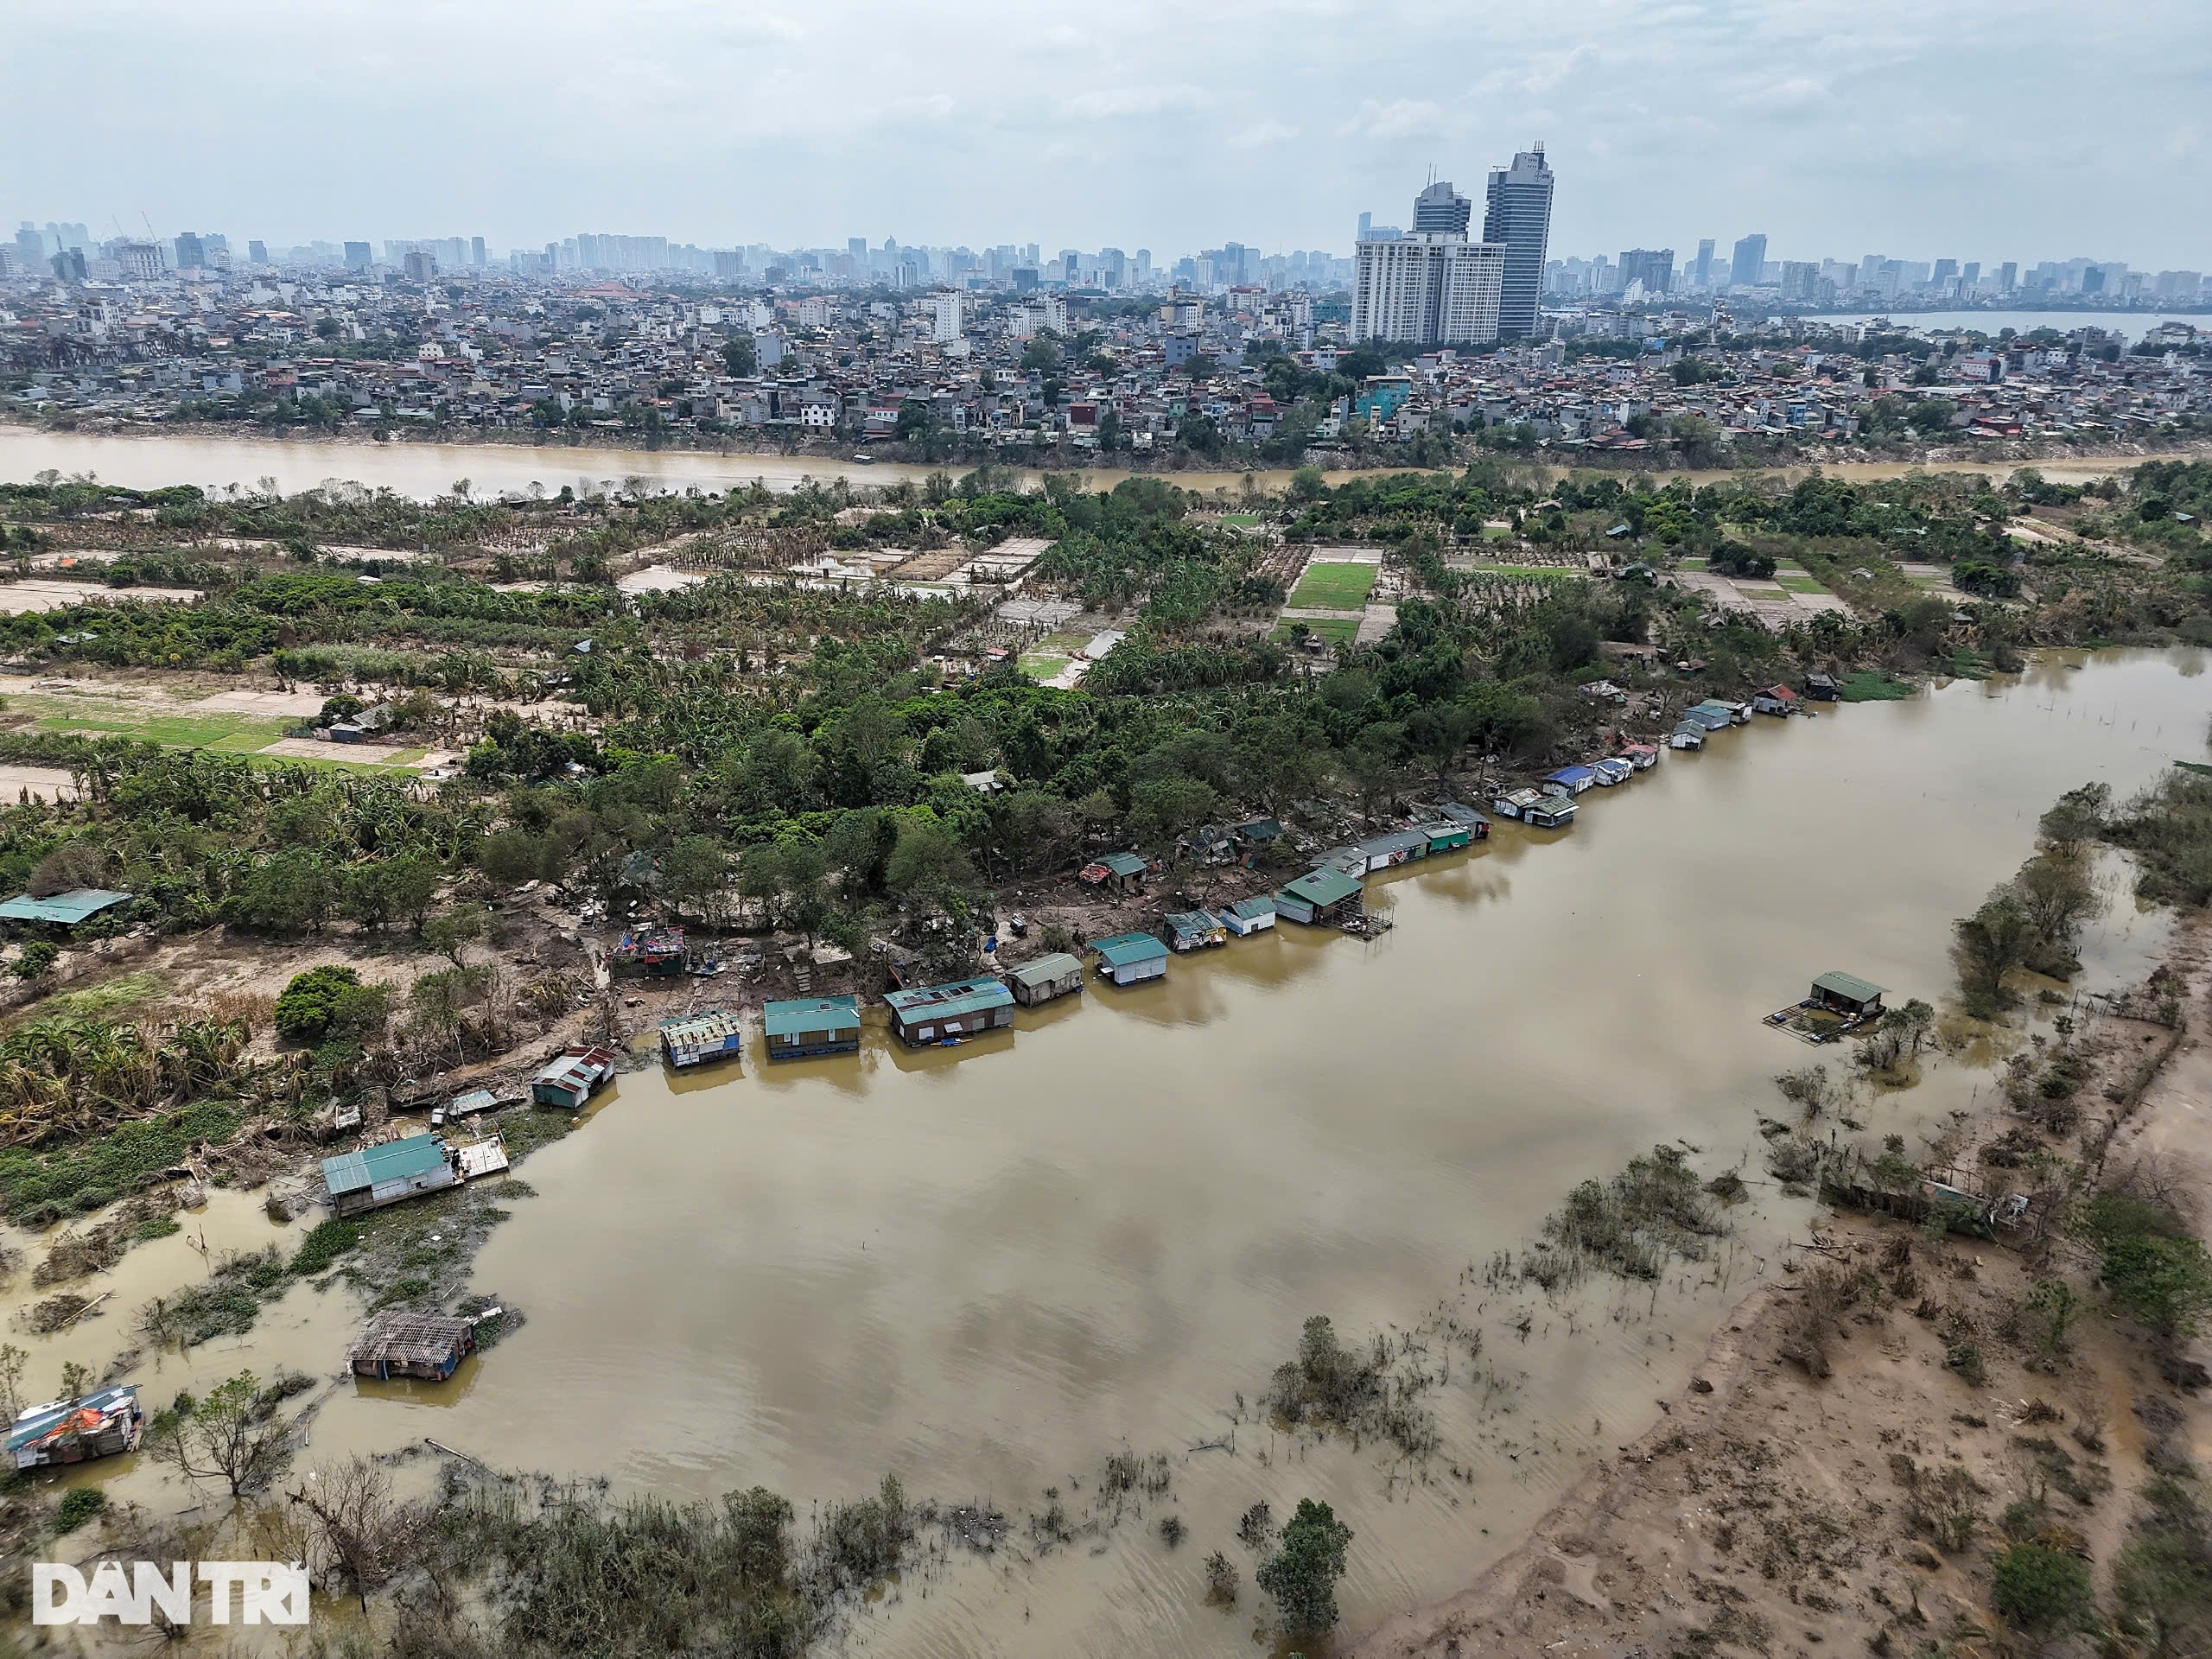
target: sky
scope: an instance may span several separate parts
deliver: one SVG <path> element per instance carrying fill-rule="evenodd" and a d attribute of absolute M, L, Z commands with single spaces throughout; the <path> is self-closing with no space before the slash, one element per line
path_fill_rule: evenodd
<path fill-rule="evenodd" d="M 2212 269 L 2212 30 L 2204 0 L 1586 0 L 1565 9 L 1527 0 L 1107 0 L 1081 8 L 1004 0 L 6 0 L 0 11 L 0 216 L 86 221 L 96 236 L 194 227 L 271 243 L 482 234 L 496 251 L 588 231 L 662 235 L 704 245 L 840 246 L 849 235 L 935 245 L 1144 247 L 1168 258 L 1223 243 L 1349 252 L 1359 212 L 1402 226 L 1431 168 L 1479 201 L 1485 170 L 1541 140 L 1557 175 L 1554 255 L 1674 246 L 1766 232 L 1770 257 L 2108 258 L 2144 269 Z"/>

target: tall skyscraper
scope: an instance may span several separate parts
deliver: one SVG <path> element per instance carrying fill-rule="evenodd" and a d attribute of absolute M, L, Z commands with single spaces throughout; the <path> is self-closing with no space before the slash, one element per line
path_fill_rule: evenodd
<path fill-rule="evenodd" d="M 176 265 L 179 270 L 202 268 L 207 264 L 205 245 L 200 235 L 187 232 L 179 234 L 174 241 Z"/>
<path fill-rule="evenodd" d="M 1355 338 L 1432 346 L 1486 343 L 1497 338 L 1507 254 L 1505 247 L 1491 242 L 1471 243 L 1462 234 L 1418 232 L 1405 237 L 1366 239 L 1357 245 L 1351 329 Z"/>
<path fill-rule="evenodd" d="M 344 245 L 344 257 L 346 267 L 353 270 L 366 270 L 372 264 L 371 245 L 365 241 L 347 240 Z"/>
<path fill-rule="evenodd" d="M 1415 197 L 1413 226 L 1415 234 L 1433 233 L 1465 236 L 1469 229 L 1472 207 L 1469 200 L 1457 193 L 1447 181 L 1430 183 Z"/>
<path fill-rule="evenodd" d="M 1692 278 L 1694 287 L 1700 290 L 1709 289 L 1713 285 L 1715 245 L 1715 238 L 1700 238 L 1692 272 Z"/>
<path fill-rule="evenodd" d="M 475 267 L 483 269 L 487 262 L 486 247 L 485 238 L 480 235 L 470 238 L 470 264 Z"/>
<path fill-rule="evenodd" d="M 1624 289 L 1630 283 L 1641 281 L 1647 296 L 1664 296 L 1671 289 L 1674 270 L 1675 251 L 1671 248 L 1663 250 L 1625 250 L 1618 257 Z"/>
<path fill-rule="evenodd" d="M 1497 332 L 1504 338 L 1528 337 L 1535 334 L 1554 190 L 1554 177 L 1540 143 L 1532 151 L 1516 153 L 1510 168 L 1493 169 L 1489 176 L 1483 236 L 1484 243 L 1503 245 L 1503 289 Z"/>
<path fill-rule="evenodd" d="M 1731 282 L 1733 286 L 1751 287 L 1758 284 L 1766 254 L 1767 238 L 1764 233 L 1755 233 L 1741 238 L 1734 245 L 1731 266 Z"/>
<path fill-rule="evenodd" d="M 2006 260 L 1999 266 L 1998 282 L 2000 292 L 2011 294 L 2018 285 L 2018 262 Z"/>

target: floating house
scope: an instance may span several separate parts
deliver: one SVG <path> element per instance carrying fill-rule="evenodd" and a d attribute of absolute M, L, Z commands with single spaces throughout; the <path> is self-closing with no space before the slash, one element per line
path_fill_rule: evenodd
<path fill-rule="evenodd" d="M 1491 827 L 1490 819 L 1477 808 L 1454 801 L 1445 801 L 1439 804 L 1438 810 L 1448 821 L 1469 830 L 1471 841 L 1482 841 L 1488 837 Z"/>
<path fill-rule="evenodd" d="M 1346 850 L 1352 857 L 1332 856 L 1330 861 L 1356 874 L 1371 873 L 1426 857 L 1429 849 L 1428 836 L 1425 830 L 1410 830 L 1390 832 L 1357 842 Z"/>
<path fill-rule="evenodd" d="M 678 1070 L 741 1056 L 744 1037 L 739 1016 L 727 1010 L 718 1008 L 661 1020 L 658 1028 L 664 1062 Z"/>
<path fill-rule="evenodd" d="M 823 996 L 768 1001 L 763 1014 L 768 1058 L 786 1059 L 855 1052 L 860 1049 L 861 1026 L 857 997 L 851 995 Z"/>
<path fill-rule="evenodd" d="M 1149 933 L 1129 932 L 1091 941 L 1090 947 L 1098 957 L 1100 974 L 1120 987 L 1165 976 L 1169 952 L 1166 944 Z"/>
<path fill-rule="evenodd" d="M 134 1385 L 117 1385 L 101 1389 L 73 1400 L 34 1406 L 23 1411 L 10 1426 L 7 1446 L 15 1469 L 21 1471 L 71 1465 L 132 1450 L 138 1445 L 145 1422 Z"/>
<path fill-rule="evenodd" d="M 980 976 L 948 983 L 891 991 L 886 995 L 893 1030 L 909 1045 L 925 1046 L 1012 1025 L 1014 997 L 1002 981 L 988 976 Z"/>
<path fill-rule="evenodd" d="M 1090 884 L 1124 892 L 1133 892 L 1141 889 L 1144 877 L 1153 868 L 1151 861 L 1135 851 L 1107 855 L 1084 867 L 1078 873 L 1079 879 Z"/>
<path fill-rule="evenodd" d="M 1277 911 L 1274 899 L 1268 895 L 1258 895 L 1240 901 L 1216 913 L 1230 933 L 1242 938 L 1275 926 Z"/>
<path fill-rule="evenodd" d="M 1834 677 L 1823 672 L 1809 672 L 1803 678 L 1803 694 L 1809 701 L 1834 702 L 1840 698 L 1840 686 Z"/>
<path fill-rule="evenodd" d="M 116 906 L 128 903 L 133 895 L 125 892 L 93 888 L 80 888 L 36 899 L 26 892 L 0 903 L 0 921 L 66 933 Z"/>
<path fill-rule="evenodd" d="M 1055 952 L 1039 957 L 1008 971 L 1009 988 L 1017 1001 L 1024 1006 L 1034 1006 L 1065 995 L 1081 994 L 1083 980 L 1083 965 L 1078 958 L 1066 952 Z"/>
<path fill-rule="evenodd" d="M 1162 918 L 1172 949 L 1179 953 L 1225 944 L 1228 936 L 1226 927 L 1209 911 L 1198 910 L 1193 912 L 1167 913 Z"/>
<path fill-rule="evenodd" d="M 1522 788 L 1499 793 L 1493 799 L 1493 809 L 1498 815 L 1510 820 L 1523 819 L 1529 809 L 1544 799 L 1535 790 Z"/>
<path fill-rule="evenodd" d="M 474 1325 L 470 1319 L 394 1311 L 381 1314 L 368 1325 L 348 1351 L 349 1367 L 355 1374 L 380 1380 L 407 1376 L 429 1381 L 448 1381 L 464 1357 L 474 1351 Z"/>
<path fill-rule="evenodd" d="M 1754 712 L 1780 716 L 1787 716 L 1796 711 L 1799 702 L 1798 694 L 1785 685 L 1777 684 L 1756 692 L 1751 701 Z"/>
<path fill-rule="evenodd" d="M 1660 759 L 1660 750 L 1653 745 L 1637 743 L 1628 745 L 1623 752 L 1623 757 L 1637 771 L 1649 770 L 1656 766 Z"/>
<path fill-rule="evenodd" d="M 613 1077 L 619 1058 L 612 1048 L 601 1046 L 572 1045 L 549 1060 L 531 1079 L 531 1095 L 533 1103 L 573 1110 L 580 1107 Z"/>
<path fill-rule="evenodd" d="M 1808 1001 L 1819 1007 L 1855 1020 L 1882 1014 L 1885 988 L 1855 976 L 1836 969 L 1819 975 L 1813 982 Z"/>
<path fill-rule="evenodd" d="M 1554 829 L 1571 826 L 1578 804 L 1570 795 L 1548 795 L 1540 797 L 1523 812 L 1522 820 L 1529 827 L 1538 829 Z"/>
<path fill-rule="evenodd" d="M 1585 792 L 1598 781 L 1598 775 L 1591 767 L 1578 766 L 1571 766 L 1556 771 L 1541 780 L 1539 785 L 1540 792 L 1547 795 L 1573 797 Z"/>
<path fill-rule="evenodd" d="M 462 1179 L 439 1136 L 426 1133 L 397 1139 L 321 1160 L 323 1177 L 334 1214 L 348 1218 L 392 1204 L 458 1185 Z"/>
<path fill-rule="evenodd" d="M 1692 720 L 1685 720 L 1674 729 L 1669 739 L 1669 747 L 1677 750 L 1701 750 L 1708 728 L 1700 722 Z"/>
<path fill-rule="evenodd" d="M 1724 729 L 1736 722 L 1731 706 L 1716 701 L 1708 701 L 1694 705 L 1685 711 L 1684 721 L 1696 723 L 1709 732 Z"/>
<path fill-rule="evenodd" d="M 1633 776 L 1635 769 L 1632 762 L 1622 757 L 1606 757 L 1592 762 L 1590 768 L 1600 786 L 1611 788 L 1626 782 Z"/>
<path fill-rule="evenodd" d="M 1463 849 L 1469 845 L 1473 836 L 1471 827 L 1457 823 L 1427 825 L 1418 831 L 1426 843 L 1425 852 L 1427 856 Z"/>
<path fill-rule="evenodd" d="M 1290 882 L 1273 895 L 1277 913 L 1292 920 L 1313 925 L 1338 925 L 1362 913 L 1363 892 L 1359 881 L 1336 868 L 1323 867 Z"/>

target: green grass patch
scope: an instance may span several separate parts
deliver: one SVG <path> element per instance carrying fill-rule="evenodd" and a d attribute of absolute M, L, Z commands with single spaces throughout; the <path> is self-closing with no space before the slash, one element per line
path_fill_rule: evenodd
<path fill-rule="evenodd" d="M 181 1225 L 174 1216 L 161 1216 L 143 1221 L 134 1229 L 131 1236 L 135 1242 L 151 1242 L 181 1231 Z"/>
<path fill-rule="evenodd" d="M 162 974 L 150 970 L 141 970 L 118 976 L 89 987 L 55 993 L 37 1004 L 35 1020 L 27 1023 L 97 1019 L 108 1020 L 165 996 L 168 984 Z"/>
<path fill-rule="evenodd" d="M 1497 575 L 1523 580 L 1550 581 L 1580 580 L 1578 573 L 1562 567 L 1484 563 L 1471 567 L 1470 574 Z"/>
<path fill-rule="evenodd" d="M 0 1153 L 0 1209 L 18 1224 L 38 1226 L 74 1213 L 88 1212 L 136 1192 L 144 1177 L 180 1163 L 194 1141 L 226 1142 L 236 1134 L 245 1115 L 235 1103 L 205 1102 L 151 1118 L 120 1125 L 105 1134 L 41 1153 L 16 1147 Z"/>
<path fill-rule="evenodd" d="M 210 1281 L 186 1287 L 170 1296 L 155 1298 L 142 1316 L 142 1328 L 149 1335 L 186 1350 L 226 1335 L 245 1335 L 257 1322 L 262 1302 L 280 1296 L 290 1280 L 281 1250 L 272 1245 L 260 1251 L 232 1256 L 218 1268 Z"/>
<path fill-rule="evenodd" d="M 1365 604 L 1367 596 L 1379 575 L 1380 565 L 1362 563 L 1317 562 L 1308 566 L 1287 602 L 1292 608 L 1358 609 Z"/>
<path fill-rule="evenodd" d="M 1072 658 L 1065 657 L 1041 654 L 1027 654 L 1020 658 L 1020 667 L 1024 673 L 1041 681 L 1051 679 L 1063 671 Z"/>
<path fill-rule="evenodd" d="M 1261 523 L 1260 515 L 1255 512 L 1235 512 L 1223 515 L 1221 522 L 1227 525 L 1249 526 Z"/>
<path fill-rule="evenodd" d="M 67 1535 L 102 1515 L 105 1508 L 105 1492 L 95 1487 L 76 1487 L 65 1493 L 56 1512 L 54 1529 L 58 1535 Z"/>
<path fill-rule="evenodd" d="M 1707 557 L 1699 556 L 1688 556 L 1676 558 L 1675 566 L 1681 569 L 1702 571 L 1708 568 L 1709 561 Z"/>
<path fill-rule="evenodd" d="M 1354 639 L 1359 626 L 1358 619 L 1344 618 L 1298 619 L 1310 633 L 1321 638 L 1332 645 L 1346 644 Z M 1292 639 L 1293 622 L 1279 623 L 1270 638 L 1277 642 L 1287 642 Z"/>
<path fill-rule="evenodd" d="M 290 1264 L 289 1271 L 296 1276 L 313 1276 L 333 1267 L 340 1256 L 358 1247 L 362 1238 L 359 1226 L 353 1221 L 333 1217 L 318 1224 L 308 1234 Z"/>
<path fill-rule="evenodd" d="M 1782 588 L 1793 594 L 1825 594 L 1829 591 L 1822 583 L 1808 575 L 1797 573 L 1778 573 L 1774 580 Z"/>
<path fill-rule="evenodd" d="M 1033 652 L 1045 655 L 1071 656 L 1089 640 L 1090 635 L 1080 632 L 1060 631 L 1049 633 L 1036 642 L 1031 648 Z"/>
<path fill-rule="evenodd" d="M 1898 700 L 1912 696 L 1915 688 L 1909 683 L 1895 679 L 1879 670 L 1861 670 L 1843 677 L 1839 683 L 1839 696 L 1841 701 L 1851 702 Z"/>

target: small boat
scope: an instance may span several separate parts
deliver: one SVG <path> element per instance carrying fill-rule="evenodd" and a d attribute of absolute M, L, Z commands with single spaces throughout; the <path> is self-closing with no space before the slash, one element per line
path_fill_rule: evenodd
<path fill-rule="evenodd" d="M 854 463 L 862 465 L 870 465 L 874 463 L 874 456 L 866 452 L 856 452 L 852 458 Z"/>

